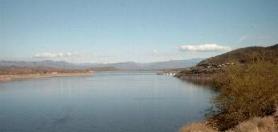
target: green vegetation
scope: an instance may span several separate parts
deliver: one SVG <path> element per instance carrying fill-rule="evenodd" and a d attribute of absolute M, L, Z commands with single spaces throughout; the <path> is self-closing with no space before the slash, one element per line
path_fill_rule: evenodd
<path fill-rule="evenodd" d="M 261 117 L 275 113 L 275 108 L 278 102 L 278 81 L 277 83 L 278 75 L 278 65 L 269 61 L 261 60 L 257 60 L 253 62 L 246 65 L 234 65 L 229 67 L 222 73 L 218 75 L 215 79 L 215 84 L 219 91 L 219 95 L 215 99 L 215 104 L 218 110 L 216 115 L 213 118 L 219 130 L 225 130 L 234 127 L 241 122 L 253 117 Z"/>

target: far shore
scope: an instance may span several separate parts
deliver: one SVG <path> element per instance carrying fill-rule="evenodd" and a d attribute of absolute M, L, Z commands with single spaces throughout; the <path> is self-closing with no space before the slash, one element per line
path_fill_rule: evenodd
<path fill-rule="evenodd" d="M 60 77 L 65 77 L 82 76 L 90 76 L 94 74 L 93 72 L 80 72 L 78 73 L 54 73 L 38 74 L 25 74 L 9 75 L 0 75 L 0 82 L 14 81 L 17 80 L 34 79 L 43 78 Z"/>

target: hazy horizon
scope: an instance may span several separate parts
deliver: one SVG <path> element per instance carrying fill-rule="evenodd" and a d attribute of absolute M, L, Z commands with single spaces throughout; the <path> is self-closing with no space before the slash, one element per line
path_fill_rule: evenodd
<path fill-rule="evenodd" d="M 278 0 L 273 0 L 264 1 L 260 0 L 236 0 L 230 1 L 208 0 L 175 0 L 171 1 L 149 0 L 132 1 L 124 0 L 112 1 L 114 0 L 84 0 L 80 1 L 68 0 L 39 0 L 35 1 L 31 0 L 0 0 L 0 47 L 0 60 L 40 61 L 45 60 L 64 61 L 76 63 L 106 63 L 127 62 L 129 61 L 142 63 L 175 60 L 184 60 L 194 58 L 206 58 L 220 54 L 237 48 L 251 46 L 267 46 L 278 43 Z"/>
<path fill-rule="evenodd" d="M 207 58 L 192 58 L 190 59 L 186 59 L 176 60 L 172 60 L 158 61 L 144 62 L 128 61 L 111 62 L 72 62 L 65 60 L 53 60 L 49 59 L 39 60 L 0 60 L 0 62 L 6 62 L 4 61 L 9 62 L 43 62 L 47 61 L 56 62 L 62 62 L 76 64 L 111 64 L 126 63 L 130 63 L 145 64 L 159 63 L 176 61 L 185 61 L 198 60 L 202 60 Z"/>

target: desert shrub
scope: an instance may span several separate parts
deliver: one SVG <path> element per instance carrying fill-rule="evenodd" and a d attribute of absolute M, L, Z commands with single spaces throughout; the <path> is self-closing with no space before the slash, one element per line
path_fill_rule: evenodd
<path fill-rule="evenodd" d="M 225 72 L 217 77 L 215 83 L 219 90 L 219 95 L 215 99 L 215 105 L 217 109 L 218 115 L 214 116 L 217 124 L 220 130 L 225 130 L 232 127 L 236 126 L 240 122 L 244 121 L 252 117 L 258 116 L 259 117 L 272 114 L 275 110 L 275 106 L 278 100 L 278 65 L 265 61 L 261 60 L 245 65 L 235 65 L 227 68 Z"/>

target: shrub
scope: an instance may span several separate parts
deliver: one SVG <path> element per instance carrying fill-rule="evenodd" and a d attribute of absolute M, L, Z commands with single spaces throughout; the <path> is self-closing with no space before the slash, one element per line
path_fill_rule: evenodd
<path fill-rule="evenodd" d="M 240 122 L 244 121 L 252 117 L 258 116 L 259 117 L 272 114 L 275 110 L 275 106 L 278 100 L 278 66 L 272 63 L 260 60 L 246 65 L 238 65 L 230 66 L 223 74 L 219 75 L 216 79 L 216 85 L 220 91 L 218 96 L 214 100 L 218 115 L 214 116 L 217 124 L 220 130 L 225 130 L 231 128 L 235 126 Z"/>

